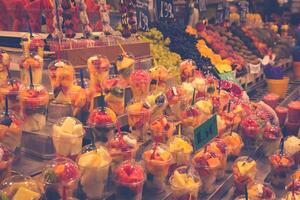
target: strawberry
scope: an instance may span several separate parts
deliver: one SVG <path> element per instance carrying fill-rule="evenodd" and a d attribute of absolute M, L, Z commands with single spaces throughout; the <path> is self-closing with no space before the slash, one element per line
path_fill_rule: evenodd
<path fill-rule="evenodd" d="M 61 175 L 61 179 L 63 182 L 67 182 L 77 177 L 78 175 L 78 170 L 74 164 L 70 163 L 66 163 L 64 168 L 64 172 Z"/>

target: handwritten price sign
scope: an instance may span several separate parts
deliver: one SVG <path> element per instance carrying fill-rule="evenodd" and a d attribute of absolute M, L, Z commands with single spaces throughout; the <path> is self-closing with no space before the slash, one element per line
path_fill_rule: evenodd
<path fill-rule="evenodd" d="M 148 31 L 149 29 L 150 14 L 148 8 L 148 3 L 139 1 L 137 3 L 136 11 L 137 21 L 138 29 L 144 31 Z"/>
<path fill-rule="evenodd" d="M 157 0 L 157 11 L 158 19 L 161 20 L 165 21 L 169 21 L 174 19 L 174 13 L 173 0 Z"/>

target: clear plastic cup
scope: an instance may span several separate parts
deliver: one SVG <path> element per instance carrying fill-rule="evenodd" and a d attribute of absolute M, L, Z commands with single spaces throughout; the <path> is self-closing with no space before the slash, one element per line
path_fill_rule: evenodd
<path fill-rule="evenodd" d="M 75 197 L 74 194 L 78 186 L 78 183 L 80 179 L 80 171 L 76 163 L 71 160 L 67 158 L 61 157 L 54 159 L 48 163 L 48 164 L 43 170 L 42 174 L 42 178 L 44 185 L 45 197 L 48 199 L 60 199 L 65 200 L 72 199 L 72 197 Z"/>
<path fill-rule="evenodd" d="M 46 115 L 49 98 L 48 91 L 41 85 L 34 85 L 33 89 L 29 86 L 24 87 L 20 89 L 19 100 L 20 100 L 21 108 L 21 115 L 24 119 L 23 130 L 29 132 L 34 131 L 38 131 L 43 129 L 46 123 Z"/>
<path fill-rule="evenodd" d="M 263 143 L 262 148 L 265 156 L 267 157 L 273 154 L 278 148 L 280 144 L 280 141 L 282 137 L 281 130 L 280 132 L 280 127 L 273 125 L 267 125 L 264 130 L 263 137 Z"/>
<path fill-rule="evenodd" d="M 117 166 L 121 163 L 126 160 L 134 160 L 136 156 L 137 151 L 139 147 L 137 141 L 137 139 L 132 135 L 126 132 L 121 132 L 121 134 L 117 133 L 115 137 L 108 141 L 107 146 L 107 148 L 109 152 L 113 162 L 112 164 L 112 168 L 116 167 Z"/>
<path fill-rule="evenodd" d="M 218 157 L 212 152 L 207 151 L 204 149 L 200 149 L 194 156 L 192 160 L 192 164 L 195 169 L 200 177 L 203 184 L 200 193 L 206 194 L 210 194 L 215 191 L 216 187 L 215 183 L 217 178 L 218 169 L 219 170 L 221 166 L 221 162 L 219 157 Z"/>
<path fill-rule="evenodd" d="M 43 58 L 44 54 L 44 48 L 45 44 L 40 35 L 36 35 L 36 34 L 31 38 L 29 33 L 27 34 L 26 34 L 22 37 L 21 44 L 23 51 L 23 56 L 25 57 L 29 57 L 30 55 L 30 53 L 34 52 L 42 58 Z"/>
<path fill-rule="evenodd" d="M 114 170 L 113 175 L 113 179 L 116 187 L 116 191 L 117 199 L 124 200 L 141 200 L 142 198 L 143 187 L 146 177 L 145 179 L 145 174 L 144 170 L 142 166 L 136 162 L 132 160 L 129 160 L 122 163 Z"/>
<path fill-rule="evenodd" d="M 166 96 L 163 92 L 159 92 L 155 91 L 157 92 L 152 92 L 151 94 L 146 97 L 146 102 L 150 105 L 151 113 L 150 121 L 152 121 L 159 117 L 160 117 L 163 115 L 166 108 L 168 104 Z"/>
<path fill-rule="evenodd" d="M 237 158 L 234 163 L 232 167 L 233 174 L 234 178 L 234 181 L 236 189 L 236 193 L 241 194 L 243 194 L 245 189 L 245 184 L 250 185 L 248 184 L 254 183 L 255 178 L 257 173 L 256 161 L 255 161 L 250 157 L 242 156 L 238 158 Z"/>
<path fill-rule="evenodd" d="M 159 144 L 155 143 L 157 144 L 152 144 L 148 149 L 144 151 L 142 157 L 147 175 L 146 187 L 151 191 L 156 192 L 154 193 L 159 193 L 165 190 L 166 184 L 166 178 L 168 174 L 169 168 L 171 164 L 172 160 L 172 156 L 170 152 L 168 151 L 166 146 L 162 144 Z"/>
<path fill-rule="evenodd" d="M 202 184 L 200 179 L 196 172 L 193 170 L 189 170 L 188 172 L 188 167 L 184 166 L 175 170 L 172 176 L 170 177 L 169 182 L 172 194 L 173 199 L 176 200 L 197 200 L 198 198 L 198 194 Z"/>
<path fill-rule="evenodd" d="M 81 122 L 75 118 L 69 117 L 65 117 L 60 119 L 53 125 L 52 139 L 55 150 L 57 155 L 72 158 L 70 159 L 75 160 L 78 155 L 80 154 L 82 147 L 83 138 L 85 133 L 85 131 Z"/>
<path fill-rule="evenodd" d="M 132 128 L 132 133 L 138 140 L 145 141 L 148 139 L 148 132 L 150 117 L 150 106 L 142 101 L 131 101 L 127 106 L 128 121 L 128 125 Z"/>
<path fill-rule="evenodd" d="M 105 147 L 99 145 L 93 150 L 93 146 L 89 145 L 83 148 L 82 153 L 78 156 L 77 161 L 81 175 L 80 180 L 80 185 L 83 191 L 88 199 L 100 199 L 104 197 L 105 191 L 105 186 L 107 185 L 110 165 L 112 161 L 112 159 L 108 151 Z"/>
<path fill-rule="evenodd" d="M 276 152 L 276 153 L 270 156 L 269 159 L 271 166 L 271 184 L 275 187 L 284 188 L 289 181 L 290 177 L 289 174 L 290 174 L 295 163 L 293 157 L 285 153 L 281 154 L 279 153 L 281 152 Z"/>
<path fill-rule="evenodd" d="M 14 175 L 2 181 L 0 187 L 2 194 L 1 193 L 1 198 L 6 199 L 26 199 L 24 198 L 35 200 L 39 200 L 42 196 L 42 192 L 40 187 L 38 183 L 30 177 L 22 175 Z"/>
<path fill-rule="evenodd" d="M 176 166 L 187 165 L 187 167 L 190 163 L 191 158 L 193 151 L 193 147 L 191 142 L 188 138 L 184 136 L 174 135 L 169 139 L 167 144 L 169 152 L 172 154 L 172 163 L 178 165 Z"/>
<path fill-rule="evenodd" d="M 1 108 L 2 106 L 4 110 L 5 108 L 5 96 L 9 97 L 8 98 L 8 106 L 9 110 L 11 110 L 17 113 L 21 112 L 20 111 L 20 103 L 18 97 L 21 84 L 18 79 L 13 79 L 8 81 L 7 81 L 0 86 L 1 104 Z"/>
<path fill-rule="evenodd" d="M 1 111 L 0 114 L 0 141 L 8 147 L 13 152 L 17 151 L 15 150 L 21 147 L 22 129 L 23 120 L 15 113 L 11 111 L 10 110 L 7 116 L 5 112 L 6 111 Z"/>
<path fill-rule="evenodd" d="M 153 67 L 148 71 L 150 71 L 151 81 L 150 91 L 154 91 L 165 92 L 167 88 L 167 83 L 171 78 L 168 71 L 164 66 L 158 65 Z"/>
<path fill-rule="evenodd" d="M 245 145 L 246 148 L 254 148 L 258 146 L 260 142 L 260 137 L 261 129 L 259 124 L 255 118 L 250 116 L 251 117 L 245 118 L 247 119 L 242 120 L 240 125 L 241 127 L 243 141 Z"/>
<path fill-rule="evenodd" d="M 242 147 L 243 149 L 244 144 L 240 135 L 234 132 L 226 134 L 225 133 L 222 137 L 223 142 L 224 141 L 227 146 L 227 152 L 229 157 L 236 157 L 240 155 L 241 151 Z"/>
<path fill-rule="evenodd" d="M 181 78 L 182 83 L 183 82 L 190 82 L 194 80 L 194 76 L 196 68 L 196 64 L 193 60 L 189 59 L 187 59 L 180 63 L 179 69 Z"/>
<path fill-rule="evenodd" d="M 176 127 L 174 123 L 173 122 L 169 122 L 167 117 L 166 116 L 162 116 L 160 117 L 159 117 L 153 121 L 150 122 L 150 126 L 151 136 L 153 140 L 153 141 L 161 143 L 166 143 L 168 139 L 172 136 L 176 130 Z"/>
<path fill-rule="evenodd" d="M 0 154 L 1 158 L 0 163 L 0 180 L 3 180 L 11 175 L 12 161 L 13 163 L 14 158 L 14 154 L 9 150 L 7 146 L 6 146 L 1 143 L 0 144 Z"/>
<path fill-rule="evenodd" d="M 31 54 L 30 56 L 25 58 L 21 61 L 20 65 L 21 73 L 20 71 L 21 76 L 21 80 L 22 84 L 26 86 L 30 84 L 30 73 L 29 69 L 31 66 L 32 72 L 33 84 L 41 84 L 42 79 L 43 65 L 43 60 L 40 56 L 34 55 Z"/>
<path fill-rule="evenodd" d="M 271 187 L 271 186 L 268 185 L 264 183 L 260 183 L 256 182 L 252 184 L 249 184 L 247 188 L 248 188 L 248 196 L 250 200 L 277 200 L 276 195 Z"/>
<path fill-rule="evenodd" d="M 119 55 L 117 59 L 116 65 L 118 72 L 122 78 L 129 82 L 130 76 L 134 69 L 135 59 L 131 56 L 124 54 L 123 55 Z"/>
<path fill-rule="evenodd" d="M 96 55 L 91 57 L 90 57 L 87 62 L 87 64 L 90 76 L 91 81 L 91 85 L 94 86 L 103 87 L 103 82 L 109 78 L 109 73 L 111 64 L 110 63 L 107 57 L 102 55 Z"/>
<path fill-rule="evenodd" d="M 181 122 L 183 130 L 183 134 L 187 136 L 191 141 L 194 141 L 194 128 L 201 124 L 202 120 L 202 114 L 198 107 L 195 105 L 190 105 L 183 110 L 181 116 Z"/>
<path fill-rule="evenodd" d="M 57 69 L 62 68 L 66 65 L 72 66 L 72 65 L 69 61 L 65 60 L 61 60 L 63 59 L 59 60 L 55 60 L 49 63 L 48 68 L 49 77 L 52 88 L 53 89 L 58 86 L 57 82 L 58 78 L 57 73 Z"/>
<path fill-rule="evenodd" d="M 150 85 L 151 79 L 150 74 L 146 71 L 138 69 L 133 71 L 130 76 L 129 83 L 133 95 L 133 99 L 138 101 L 143 100 L 148 96 L 150 89 Z"/>
<path fill-rule="evenodd" d="M 184 108 L 183 102 L 184 98 L 184 93 L 181 87 L 177 86 L 176 88 L 175 86 L 170 88 L 169 88 L 166 93 L 167 98 L 170 110 L 172 115 L 178 120 L 182 119 L 181 118 L 181 115 L 182 111 Z"/>

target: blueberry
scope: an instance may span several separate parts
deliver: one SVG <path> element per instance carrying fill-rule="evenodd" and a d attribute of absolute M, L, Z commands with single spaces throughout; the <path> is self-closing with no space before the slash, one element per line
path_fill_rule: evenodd
<path fill-rule="evenodd" d="M 157 106 L 162 106 L 160 105 L 164 104 L 165 100 L 165 96 L 163 94 L 159 95 L 157 98 L 156 96 L 155 103 Z"/>

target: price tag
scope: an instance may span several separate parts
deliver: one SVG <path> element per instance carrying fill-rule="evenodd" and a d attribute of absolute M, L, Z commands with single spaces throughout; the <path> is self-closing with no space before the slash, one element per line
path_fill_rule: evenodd
<path fill-rule="evenodd" d="M 206 144 L 213 139 L 218 136 L 217 122 L 217 118 L 216 115 L 213 115 L 212 117 L 202 124 L 196 128 L 194 130 L 194 145 L 196 149 L 197 150 L 204 146 Z"/>
<path fill-rule="evenodd" d="M 256 65 L 254 65 L 250 63 L 249 64 L 249 68 L 250 74 L 256 74 L 260 73 L 261 69 L 261 64 L 260 63 Z"/>
<path fill-rule="evenodd" d="M 148 8 L 148 4 L 147 2 L 137 1 L 136 11 L 137 21 L 137 26 L 139 30 L 144 31 L 148 31 L 149 29 L 150 14 Z"/>
<path fill-rule="evenodd" d="M 174 19 L 174 11 L 173 0 L 157 0 L 157 11 L 158 19 L 161 21 L 170 21 Z"/>

